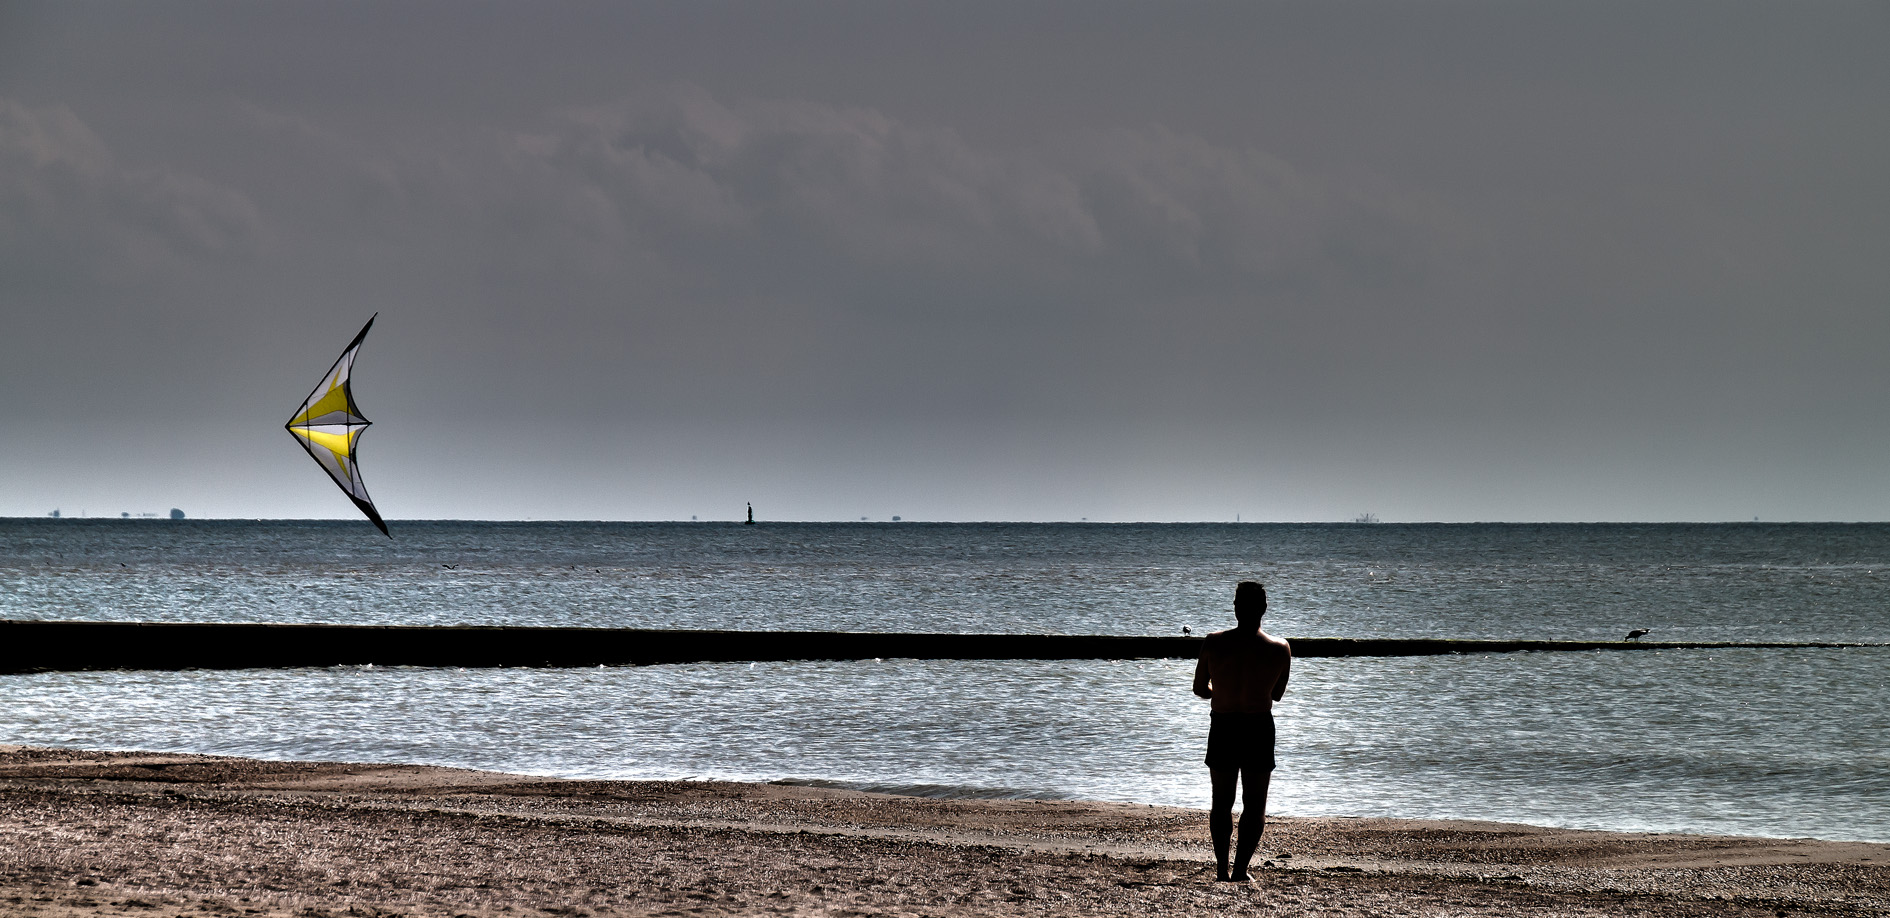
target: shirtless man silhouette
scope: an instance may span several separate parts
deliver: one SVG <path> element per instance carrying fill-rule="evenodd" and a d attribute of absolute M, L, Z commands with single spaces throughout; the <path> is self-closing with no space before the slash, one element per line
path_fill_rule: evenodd
<path fill-rule="evenodd" d="M 1211 701 L 1211 724 L 1206 759 L 1212 782 L 1211 830 L 1217 861 L 1217 880 L 1249 882 L 1248 866 L 1264 830 L 1264 817 L 1271 772 L 1275 765 L 1272 703 L 1283 697 L 1290 669 L 1292 651 L 1287 641 L 1261 631 L 1261 619 L 1267 608 L 1265 590 L 1259 582 L 1245 581 L 1237 585 L 1234 604 L 1237 627 L 1207 635 L 1193 681 L 1193 693 Z M 1239 846 L 1230 870 L 1229 849 L 1234 831 L 1232 810 L 1237 784 L 1242 791 L 1243 810 L 1239 823 Z"/>

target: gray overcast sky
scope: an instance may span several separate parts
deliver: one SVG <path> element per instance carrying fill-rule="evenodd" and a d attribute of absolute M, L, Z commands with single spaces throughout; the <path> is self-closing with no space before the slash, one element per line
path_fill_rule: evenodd
<path fill-rule="evenodd" d="M 381 313 L 356 367 L 366 481 L 387 518 L 731 519 L 751 500 L 764 518 L 1207 520 L 1589 520 L 1890 520 L 1890 8 L 1881 3 L 1585 2 L 557 2 L 0 3 L 0 516 L 166 511 L 209 517 L 350 517 L 354 510 L 280 427 L 363 321 Z"/>

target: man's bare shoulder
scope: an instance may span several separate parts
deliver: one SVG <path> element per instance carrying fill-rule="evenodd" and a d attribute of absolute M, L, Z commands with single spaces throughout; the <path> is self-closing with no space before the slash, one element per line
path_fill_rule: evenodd
<path fill-rule="evenodd" d="M 1253 640 L 1253 634 L 1243 632 L 1237 628 L 1232 628 L 1209 633 L 1204 640 L 1204 650 L 1247 644 Z"/>
<path fill-rule="evenodd" d="M 1262 644 L 1287 652 L 1290 656 L 1290 645 L 1286 640 L 1263 631 L 1257 633 L 1245 632 L 1237 627 L 1209 633 L 1204 640 L 1204 650 L 1232 645 L 1238 647 L 1242 646 L 1250 648 L 1255 644 Z"/>
<path fill-rule="evenodd" d="M 1211 633 L 1206 636 L 1203 647 L 1203 653 L 1252 653 L 1257 651 L 1265 655 L 1290 658 L 1292 654 L 1290 643 L 1285 639 L 1263 631 L 1252 633 L 1235 628 Z"/>

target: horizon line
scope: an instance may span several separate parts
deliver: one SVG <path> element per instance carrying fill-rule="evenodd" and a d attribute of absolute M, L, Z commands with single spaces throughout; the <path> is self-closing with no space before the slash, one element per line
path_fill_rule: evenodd
<path fill-rule="evenodd" d="M 1104 525 L 1350 526 L 1354 527 L 1507 525 L 1511 526 L 1648 525 L 1890 525 L 1890 520 L 1524 520 L 1410 520 L 1406 521 L 1312 520 L 1138 520 L 1030 519 L 932 520 L 887 518 L 879 519 L 757 519 L 755 524 L 820 525 Z M 237 522 L 344 523 L 360 521 L 342 517 L 186 517 L 178 519 L 155 515 L 131 516 L 0 516 L 0 521 L 184 523 L 201 522 Z M 747 525 L 740 517 L 721 519 L 540 518 L 429 517 L 387 518 L 387 523 L 585 523 Z"/>

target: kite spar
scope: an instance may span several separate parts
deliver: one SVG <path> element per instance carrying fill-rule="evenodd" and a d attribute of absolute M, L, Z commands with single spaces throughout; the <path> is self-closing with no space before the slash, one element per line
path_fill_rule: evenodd
<path fill-rule="evenodd" d="M 370 520 L 386 535 L 392 537 L 367 492 L 356 462 L 356 449 L 360 435 L 371 423 L 361 414 L 352 397 L 349 380 L 355 357 L 377 314 L 360 331 L 285 427 Z"/>

